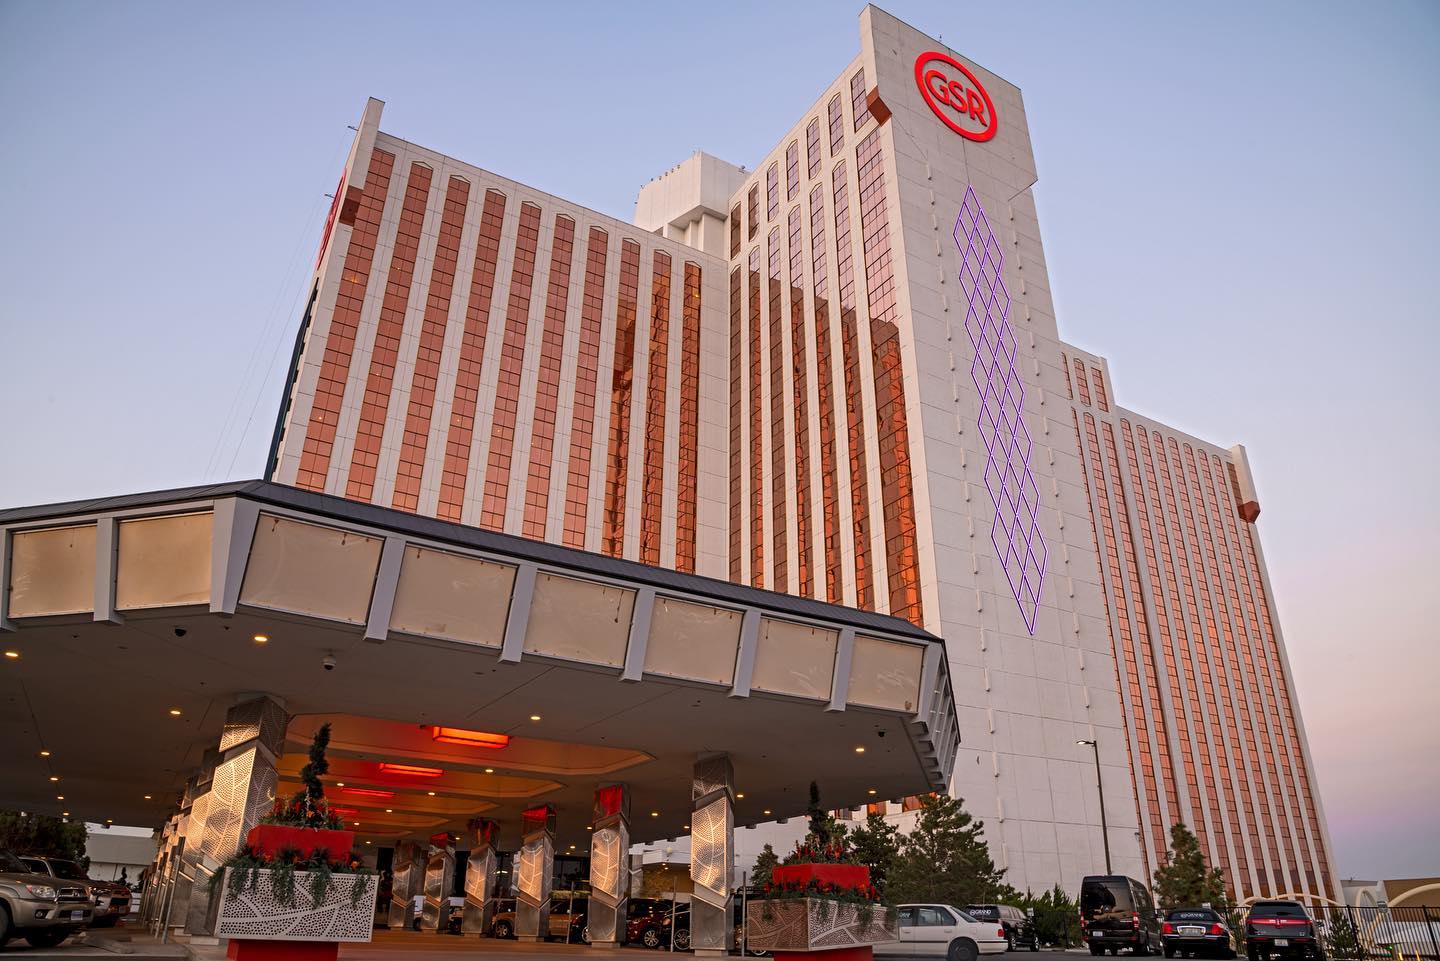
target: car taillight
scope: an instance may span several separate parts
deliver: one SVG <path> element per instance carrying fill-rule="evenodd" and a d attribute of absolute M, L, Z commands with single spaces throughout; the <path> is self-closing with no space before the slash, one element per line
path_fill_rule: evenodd
<path fill-rule="evenodd" d="M 1210 934 L 1215 935 L 1222 935 L 1226 932 L 1220 923 L 1213 923 L 1210 929 Z"/>
<path fill-rule="evenodd" d="M 1006 935 L 1003 927 L 1002 927 L 997 930 L 997 938 L 1004 939 Z"/>
<path fill-rule="evenodd" d="M 1173 925 L 1169 922 L 1164 922 L 1162 928 L 1162 935 L 1173 935 L 1175 932 Z"/>
<path fill-rule="evenodd" d="M 1140 926 L 1140 918 L 1138 913 L 1132 913 L 1132 927 L 1138 930 Z"/>

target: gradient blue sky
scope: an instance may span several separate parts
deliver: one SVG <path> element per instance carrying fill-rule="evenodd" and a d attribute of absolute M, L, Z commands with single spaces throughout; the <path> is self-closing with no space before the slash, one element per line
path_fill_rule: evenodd
<path fill-rule="evenodd" d="M 1382 878 L 1440 873 L 1440 643 L 1436 552 L 1440 539 L 1435 381 L 1440 319 L 1440 3 L 1222 3 L 890 2 L 889 9 L 1023 88 L 1041 178 L 1036 191 L 1061 332 L 1110 359 L 1119 402 L 1218 443 L 1248 445 L 1264 508 L 1260 524 L 1342 875 Z M 0 507 L 260 475 L 308 269 L 351 133 L 367 95 L 386 100 L 385 130 L 627 220 L 639 185 L 698 148 L 752 166 L 858 50 L 857 3 L 143 3 L 0 0 L 0 406 Z"/>

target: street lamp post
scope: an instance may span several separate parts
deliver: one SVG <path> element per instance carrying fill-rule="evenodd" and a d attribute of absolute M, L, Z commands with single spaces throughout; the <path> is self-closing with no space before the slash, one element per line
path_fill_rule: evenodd
<path fill-rule="evenodd" d="M 1076 741 L 1077 745 L 1087 745 L 1091 747 L 1094 755 L 1097 779 L 1097 791 L 1099 795 L 1102 836 L 1104 844 L 1106 874 L 1112 874 L 1110 850 L 1108 839 L 1108 827 L 1106 817 L 1097 739 L 1082 739 Z"/>

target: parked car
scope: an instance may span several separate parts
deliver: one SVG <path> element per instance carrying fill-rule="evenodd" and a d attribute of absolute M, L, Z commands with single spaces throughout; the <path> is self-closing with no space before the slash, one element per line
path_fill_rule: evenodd
<path fill-rule="evenodd" d="M 1143 884 L 1131 877 L 1113 876 L 1090 876 L 1083 879 L 1080 896 L 1079 910 L 1082 933 L 1092 955 L 1101 955 L 1107 950 L 1113 955 L 1128 947 L 1136 955 L 1150 955 L 1161 948 L 1161 924 L 1150 890 Z"/>
<path fill-rule="evenodd" d="M 645 898 L 630 899 L 627 911 L 626 932 L 626 942 L 639 944 L 648 948 L 669 948 L 671 940 L 672 912 L 673 907 L 674 947 L 679 950 L 688 950 L 690 945 L 690 906 L 688 902 L 673 902 L 669 899 Z"/>
<path fill-rule="evenodd" d="M 491 920 L 490 929 L 488 933 L 491 938 L 508 939 L 514 937 L 514 920 L 516 905 L 516 898 L 497 898 L 495 913 Z"/>
<path fill-rule="evenodd" d="M 945 958 L 949 961 L 973 961 L 983 954 L 1000 954 L 1007 950 L 1006 932 L 999 922 L 977 920 L 954 906 L 935 904 L 902 904 L 897 906 L 899 942 L 874 946 L 874 954 L 885 956 Z"/>
<path fill-rule="evenodd" d="M 972 904 L 965 907 L 965 913 L 982 922 L 1000 922 L 1006 933 L 1008 950 L 1025 948 L 1033 952 L 1039 950 L 1038 937 L 1033 919 L 1020 909 L 1012 905 L 1002 904 Z"/>
<path fill-rule="evenodd" d="M 1303 905 L 1294 900 L 1264 900 L 1252 904 L 1245 921 L 1245 946 L 1249 961 L 1264 961 L 1276 957 L 1294 957 L 1324 961 L 1325 953 L 1313 920 Z"/>
<path fill-rule="evenodd" d="M 1162 943 L 1165 957 L 1172 958 L 1178 953 L 1185 957 L 1209 956 L 1230 959 L 1236 958 L 1235 941 L 1227 921 L 1219 912 L 1206 908 L 1185 908 L 1169 910 L 1162 924 Z"/>
<path fill-rule="evenodd" d="M 113 927 L 129 910 L 131 891 L 127 886 L 117 882 L 93 880 L 75 861 L 44 856 L 22 855 L 19 860 L 33 873 L 49 875 L 60 882 L 82 883 L 86 888 L 95 907 L 90 924 L 94 927 Z"/>
<path fill-rule="evenodd" d="M 588 929 L 586 924 L 588 913 L 588 894 L 579 894 L 572 897 L 568 891 L 552 895 L 546 940 L 559 939 L 569 942 L 589 943 Z M 504 898 L 497 901 L 497 911 L 491 923 L 490 936 L 499 939 L 510 939 L 516 937 L 516 898 Z"/>
<path fill-rule="evenodd" d="M 58 946 L 68 937 L 85 929 L 93 918 L 94 908 L 89 890 L 83 884 L 57 880 L 52 875 L 35 873 L 9 851 L 0 851 L 0 948 L 12 938 L 23 937 L 32 947 L 45 948 Z"/>

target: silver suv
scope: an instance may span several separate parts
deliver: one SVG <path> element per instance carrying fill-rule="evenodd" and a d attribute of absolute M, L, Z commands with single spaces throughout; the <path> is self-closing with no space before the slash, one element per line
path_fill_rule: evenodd
<path fill-rule="evenodd" d="M 8 851 L 0 851 L 0 948 L 13 937 L 22 937 L 36 948 L 56 947 L 69 936 L 85 929 L 93 917 L 93 902 L 86 886 L 31 872 L 21 861 Z"/>
<path fill-rule="evenodd" d="M 79 884 L 86 887 L 94 904 L 94 915 L 91 923 L 93 927 L 113 927 L 128 911 L 132 893 L 127 886 L 114 882 L 93 880 L 75 861 L 44 856 L 20 855 L 21 862 L 34 873 L 51 876 L 56 884 Z"/>

